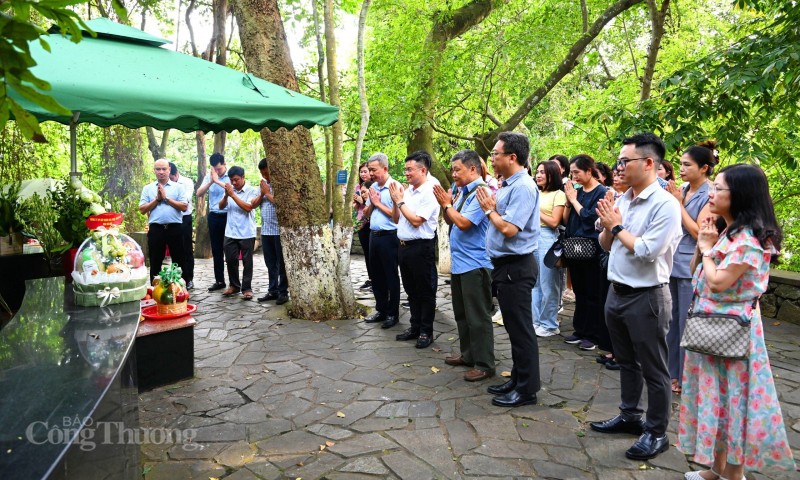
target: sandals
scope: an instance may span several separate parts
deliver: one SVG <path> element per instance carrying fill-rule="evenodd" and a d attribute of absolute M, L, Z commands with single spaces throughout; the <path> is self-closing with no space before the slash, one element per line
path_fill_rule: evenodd
<path fill-rule="evenodd" d="M 244 293 L 243 291 L 242 298 L 244 300 L 251 300 L 253 297 L 253 292 L 251 291 L 245 291 Z"/>
<path fill-rule="evenodd" d="M 676 379 L 672 379 L 672 384 L 671 389 L 674 394 L 679 395 L 682 393 L 682 388 L 680 382 Z"/>
<path fill-rule="evenodd" d="M 221 294 L 225 297 L 229 297 L 233 295 L 238 294 L 240 290 L 237 288 L 233 287 L 229 287 Z"/>

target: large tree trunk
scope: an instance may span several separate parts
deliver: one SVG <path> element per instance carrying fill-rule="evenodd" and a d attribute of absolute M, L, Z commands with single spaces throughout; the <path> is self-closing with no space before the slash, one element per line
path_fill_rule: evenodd
<path fill-rule="evenodd" d="M 353 298 L 346 298 L 346 288 L 337 274 L 339 260 L 331 229 L 328 223 L 328 214 L 310 131 L 300 126 L 290 131 L 282 128 L 274 132 L 263 130 L 261 134 L 265 149 L 271 157 L 271 173 L 291 298 L 289 313 L 294 317 L 315 320 L 338 319 L 352 317 Z M 244 58 L 249 71 L 269 81 L 297 92 L 298 83 L 290 55 L 285 32 L 276 0 L 233 0 L 232 5 L 239 29 Z M 352 288 L 348 277 L 346 286 Z"/>
<path fill-rule="evenodd" d="M 438 12 L 434 23 L 426 39 L 426 48 L 430 53 L 421 93 L 411 119 L 412 131 L 407 144 L 407 152 L 411 153 L 418 150 L 424 150 L 431 154 L 433 161 L 431 172 L 441 183 L 446 189 L 452 181 L 451 174 L 436 158 L 433 146 L 433 131 L 432 124 L 436 111 L 436 100 L 438 96 L 438 78 L 445 49 L 449 41 L 458 37 L 478 25 L 496 8 L 510 0 L 473 0 L 453 12 Z"/>
<path fill-rule="evenodd" d="M 145 127 L 148 141 L 148 148 L 155 161 L 166 157 L 166 148 L 169 136 L 170 128 L 162 132 L 160 142 L 155 135 L 155 131 L 151 126 Z"/>

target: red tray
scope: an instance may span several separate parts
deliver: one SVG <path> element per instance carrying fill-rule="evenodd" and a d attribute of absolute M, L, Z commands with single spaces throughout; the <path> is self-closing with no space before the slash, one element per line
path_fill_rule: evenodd
<path fill-rule="evenodd" d="M 143 317 L 148 320 L 164 320 L 178 318 L 189 315 L 193 313 L 197 310 L 197 306 L 192 304 L 187 304 L 187 311 L 183 313 L 167 314 L 157 314 L 157 305 L 153 305 L 148 307 L 143 308 L 141 313 Z"/>

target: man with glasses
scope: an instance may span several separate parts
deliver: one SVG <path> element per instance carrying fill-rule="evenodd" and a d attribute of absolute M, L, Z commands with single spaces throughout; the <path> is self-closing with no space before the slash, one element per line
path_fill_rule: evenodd
<path fill-rule="evenodd" d="M 436 282 L 431 280 L 432 272 L 435 268 L 435 236 L 440 208 L 433 193 L 433 183 L 427 179 L 432 159 L 426 151 L 416 151 L 405 158 L 405 173 L 409 188 L 404 190 L 397 182 L 388 185 L 393 204 L 392 219 L 397 225 L 397 235 L 399 242 L 399 264 L 402 281 L 410 306 L 410 327 L 396 337 L 397 341 L 416 340 L 416 348 L 426 348 L 431 344 L 433 337 L 433 326 L 436 304 Z"/>
<path fill-rule="evenodd" d="M 529 142 L 525 135 L 514 132 L 504 132 L 499 134 L 491 155 L 494 171 L 503 177 L 502 187 L 496 192 L 496 200 L 487 186 L 477 189 L 477 198 L 490 223 L 486 237 L 486 250 L 493 266 L 492 279 L 510 342 L 513 364 L 510 380 L 503 384 L 491 386 L 486 391 L 497 396 L 491 401 L 495 406 L 513 407 L 536 403 L 540 382 L 538 347 L 532 324 L 531 297 L 538 273 L 538 266 L 534 256 L 538 243 L 540 223 L 538 206 L 539 192 L 533 180 L 527 173 Z"/>
<path fill-rule="evenodd" d="M 367 166 L 373 183 L 369 190 L 369 196 L 364 216 L 370 219 L 370 247 L 369 252 L 373 278 L 372 289 L 376 304 L 376 312 L 365 319 L 365 323 L 382 323 L 381 328 L 390 328 L 398 323 L 400 286 L 398 274 L 398 254 L 399 242 L 397 236 L 397 226 L 392 219 L 393 202 L 390 193 L 389 186 L 397 182 L 388 173 L 388 157 L 382 153 L 375 153 L 368 159 Z"/>
<path fill-rule="evenodd" d="M 670 447 L 666 431 L 671 411 L 671 384 L 667 364 L 667 336 L 671 315 L 671 298 L 668 287 L 673 257 L 681 231 L 680 207 L 673 196 L 662 188 L 656 180 L 658 167 L 664 158 L 665 148 L 663 141 L 653 133 L 643 133 L 625 139 L 618 160 L 624 181 L 630 188 L 614 202 L 612 194 L 598 202 L 597 211 L 604 229 L 599 237 L 600 245 L 609 252 L 608 278 L 611 283 L 605 307 L 606 320 L 620 372 L 621 392 L 620 414 L 608 420 L 591 422 L 591 429 L 604 433 L 628 433 L 641 436 L 626 452 L 626 457 L 636 460 L 651 459 Z M 647 383 L 648 401 L 646 421 L 642 419 L 641 396 L 644 383 Z"/>

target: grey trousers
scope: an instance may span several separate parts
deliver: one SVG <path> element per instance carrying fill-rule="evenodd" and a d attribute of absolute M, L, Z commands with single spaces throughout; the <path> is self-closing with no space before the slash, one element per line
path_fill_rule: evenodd
<path fill-rule="evenodd" d="M 667 364 L 667 345 L 666 338 L 671 317 L 671 297 L 666 286 L 628 295 L 619 295 L 611 285 L 605 306 L 606 321 L 613 345 L 615 358 L 620 366 L 621 396 L 620 410 L 624 420 L 634 420 L 641 417 L 643 410 L 640 405 L 643 385 L 647 383 L 648 401 L 645 429 L 657 435 L 663 435 L 666 431 L 671 411 L 671 384 Z"/>
<path fill-rule="evenodd" d="M 458 330 L 461 354 L 467 364 L 481 371 L 495 373 L 494 335 L 491 317 L 492 302 L 490 270 L 485 268 L 479 268 L 460 274 L 452 274 L 451 279 L 452 302 L 454 315 Z"/>

